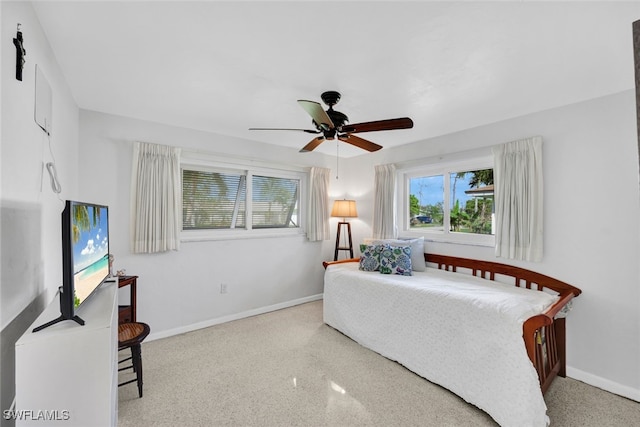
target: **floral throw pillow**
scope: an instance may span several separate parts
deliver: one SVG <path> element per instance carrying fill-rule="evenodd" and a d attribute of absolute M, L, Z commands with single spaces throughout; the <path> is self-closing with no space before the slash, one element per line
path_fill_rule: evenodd
<path fill-rule="evenodd" d="M 411 245 L 410 244 L 403 246 L 399 246 L 383 245 L 380 255 L 380 265 L 379 269 L 382 274 L 395 274 L 408 276 L 412 275 L 411 249 Z"/>
<path fill-rule="evenodd" d="M 360 249 L 362 253 L 359 264 L 359 269 L 365 271 L 378 271 L 380 266 L 380 254 L 382 250 L 382 245 L 361 245 Z"/>

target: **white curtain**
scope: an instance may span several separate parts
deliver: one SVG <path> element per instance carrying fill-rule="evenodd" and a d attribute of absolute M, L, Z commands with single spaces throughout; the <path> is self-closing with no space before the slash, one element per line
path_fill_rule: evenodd
<path fill-rule="evenodd" d="M 543 250 L 543 187 L 542 164 L 542 138 L 538 136 L 500 145 L 493 148 L 494 160 L 496 244 L 495 250 L 496 256 L 510 259 L 532 261 L 538 262 L 542 260 Z"/>
<path fill-rule="evenodd" d="M 310 241 L 316 241 L 327 240 L 330 238 L 329 221 L 329 202 L 328 193 L 330 178 L 330 169 L 326 168 L 312 167 L 310 171 L 309 211 L 307 225 L 307 239 Z"/>
<path fill-rule="evenodd" d="M 375 165 L 374 196 L 374 204 L 372 237 L 375 239 L 384 239 L 396 237 L 396 215 L 395 202 L 396 180 L 396 170 L 395 165 L 391 164 L 385 165 Z"/>
<path fill-rule="evenodd" d="M 131 206 L 131 248 L 133 253 L 153 253 L 179 249 L 181 224 L 181 193 L 180 148 L 139 142 L 134 145 L 132 169 Z"/>

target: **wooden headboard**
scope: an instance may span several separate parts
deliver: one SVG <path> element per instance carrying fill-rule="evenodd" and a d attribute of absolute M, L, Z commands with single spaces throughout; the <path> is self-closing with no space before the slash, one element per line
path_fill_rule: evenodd
<path fill-rule="evenodd" d="M 581 290 L 569 284 L 546 275 L 522 268 L 500 263 L 494 262 L 434 254 L 424 254 L 426 263 L 436 264 L 439 269 L 455 272 L 460 268 L 468 269 L 470 273 L 475 276 L 490 280 L 496 280 L 496 275 L 509 276 L 515 279 L 514 285 L 520 287 L 524 287 L 541 291 L 545 288 L 551 289 L 561 294 L 565 292 L 569 292 L 576 296 L 580 295 Z"/>
<path fill-rule="evenodd" d="M 469 274 L 489 280 L 496 280 L 500 278 L 499 276 L 508 276 L 513 278 L 515 286 L 542 291 L 546 288 L 558 292 L 558 294 L 571 294 L 574 298 L 581 294 L 580 289 L 567 283 L 534 271 L 510 265 L 489 261 L 478 260 L 444 255 L 425 253 L 424 258 L 427 263 L 437 265 L 437 269 L 443 269 L 447 271 L 465 273 L 457 269 L 466 269 Z M 352 262 L 358 262 L 360 258 L 354 258 L 335 261 L 326 261 L 322 263 L 325 268 L 329 265 Z"/>

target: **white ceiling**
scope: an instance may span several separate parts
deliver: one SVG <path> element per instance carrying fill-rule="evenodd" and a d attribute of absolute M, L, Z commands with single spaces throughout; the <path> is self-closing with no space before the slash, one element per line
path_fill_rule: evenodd
<path fill-rule="evenodd" d="M 296 103 L 299 98 L 319 101 L 322 91 L 338 90 L 343 98 L 335 108 L 349 116 L 351 123 L 408 116 L 414 120 L 414 129 L 358 134 L 368 140 L 390 147 L 634 88 L 631 22 L 640 19 L 640 2 L 477 2 L 257 1 L 76 2 L 38 1 L 33 5 L 73 94 L 80 108 L 186 127 L 300 149 L 313 135 L 281 131 L 248 131 L 249 127 L 313 128 L 309 117 Z M 345 157 L 367 153 L 343 143 L 339 153 Z M 335 142 L 325 142 L 316 151 L 336 154 Z M 23 30 L 28 44 L 28 28 Z"/>

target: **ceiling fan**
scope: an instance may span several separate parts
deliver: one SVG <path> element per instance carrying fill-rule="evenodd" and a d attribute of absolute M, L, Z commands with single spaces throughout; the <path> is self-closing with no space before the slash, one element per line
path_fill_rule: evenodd
<path fill-rule="evenodd" d="M 337 136 L 339 140 L 371 152 L 379 150 L 382 146 L 352 134 L 366 132 L 380 131 L 413 128 L 413 121 L 408 117 L 351 124 L 347 124 L 349 118 L 344 114 L 332 108 L 337 104 L 341 97 L 340 93 L 336 91 L 327 91 L 321 94 L 321 100 L 330 107 L 325 111 L 319 102 L 304 100 L 296 101 L 311 116 L 312 122 L 316 129 L 267 128 L 250 128 L 250 130 L 276 130 L 299 131 L 314 134 L 322 134 L 313 139 L 300 150 L 300 152 L 311 152 L 325 140 L 334 140 Z"/>

